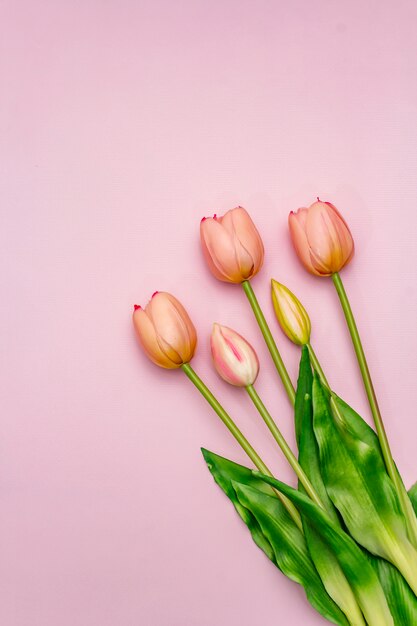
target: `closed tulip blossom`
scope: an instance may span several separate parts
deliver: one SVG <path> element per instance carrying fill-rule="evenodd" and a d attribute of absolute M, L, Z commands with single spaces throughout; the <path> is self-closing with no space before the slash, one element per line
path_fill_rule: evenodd
<path fill-rule="evenodd" d="M 161 367 L 169 369 L 177 369 L 192 359 L 196 348 L 197 338 L 195 327 L 183 306 L 174 296 L 165 292 L 155 292 L 145 308 L 135 305 L 133 316 L 133 321 L 137 337 L 143 349 L 152 362 Z"/>
<path fill-rule="evenodd" d="M 305 309 L 301 303 L 291 291 L 283 285 L 272 279 L 271 282 L 271 292 L 274 309 L 277 319 L 283 331 L 292 342 L 298 345 L 304 345 L 309 343 L 311 331 L 311 325 L 309 317 Z"/>
<path fill-rule="evenodd" d="M 329 276 L 341 270 L 352 259 L 354 252 L 354 242 L 348 226 L 334 205 L 327 202 L 323 202 L 319 200 L 307 208 L 301 208 L 295 212 L 291 212 L 289 216 L 289 227 L 293 245 L 300 260 L 304 266 L 310 273 L 321 276 Z"/>
<path fill-rule="evenodd" d="M 211 337 L 211 349 L 214 365 L 217 372 L 223 380 L 235 386 L 246 387 L 253 384 L 258 376 L 259 368 L 259 361 L 255 351 L 249 343 L 239 334 L 235 331 L 227 327 L 214 323 Z"/>
<path fill-rule="evenodd" d="M 202 218 L 200 226 L 200 234 L 203 253 L 210 270 L 215 277 L 222 281 L 232 283 L 241 283 L 255 276 L 262 266 L 264 257 L 264 247 L 260 235 L 246 210 L 240 206 L 226 212 L 224 216 L 214 216 L 210 218 Z"/>

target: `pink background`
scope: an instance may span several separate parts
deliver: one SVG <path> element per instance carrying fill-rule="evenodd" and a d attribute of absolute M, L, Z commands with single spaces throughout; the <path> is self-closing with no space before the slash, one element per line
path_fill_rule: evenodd
<path fill-rule="evenodd" d="M 293 378 L 296 374 L 299 351 L 281 336 L 270 311 L 269 277 L 283 281 L 300 296 L 312 317 L 314 345 L 335 389 L 369 418 L 352 349 L 330 281 L 311 278 L 298 264 L 289 244 L 286 222 L 288 212 L 319 197 L 335 202 L 348 220 L 357 242 L 357 256 L 343 275 L 360 325 L 394 453 L 407 485 L 417 478 L 415 398 L 417 364 L 416 331 L 417 83 L 416 2 L 248 1 L 108 1 L 4 0 L 0 3 L 1 141 L 1 377 L 3 404 L 0 438 L 0 621 L 5 626 L 275 626 L 279 623 L 313 626 L 326 623 L 307 603 L 300 588 L 282 576 L 253 544 L 247 531 L 207 471 L 199 450 L 201 445 L 244 463 L 245 456 L 181 372 L 163 372 L 148 362 L 136 346 L 131 325 L 132 303 L 145 303 L 154 290 L 169 290 L 182 300 L 198 326 L 200 343 L 195 365 L 280 477 L 295 482 L 247 397 L 218 380 L 209 362 L 208 337 L 213 320 L 230 325 L 248 337 L 259 351 L 262 367 L 258 388 L 292 445 L 294 441 L 291 412 L 240 288 L 219 284 L 208 274 L 199 252 L 199 218 L 241 204 L 249 210 L 262 233 L 267 251 L 265 267 L 254 283 Z"/>

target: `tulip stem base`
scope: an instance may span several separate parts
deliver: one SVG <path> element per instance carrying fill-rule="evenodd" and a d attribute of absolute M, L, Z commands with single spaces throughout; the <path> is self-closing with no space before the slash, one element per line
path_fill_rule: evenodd
<path fill-rule="evenodd" d="M 274 363 L 290 401 L 294 405 L 295 403 L 295 390 L 271 332 L 261 308 L 251 285 L 250 281 L 243 281 L 242 286 L 248 299 L 265 341 Z"/>
<path fill-rule="evenodd" d="M 323 505 L 308 477 L 305 473 L 281 432 L 270 414 L 264 404 L 253 385 L 248 385 L 246 390 L 251 399 L 271 433 L 278 444 L 287 460 L 299 479 L 309 497 L 319 506 L 323 508 Z"/>
<path fill-rule="evenodd" d="M 195 371 L 189 363 L 181 365 L 181 368 L 190 380 L 210 405 L 217 414 L 233 436 L 243 449 L 259 471 L 268 476 L 272 476 L 272 474 L 266 465 L 235 423 Z M 296 508 L 290 500 L 284 495 L 277 491 L 276 494 L 282 502 L 299 529 L 303 529 L 300 516 Z"/>
<path fill-rule="evenodd" d="M 403 483 L 394 462 L 377 400 L 376 395 L 359 333 L 350 304 L 348 297 L 341 278 L 339 274 L 336 273 L 331 276 L 340 300 L 352 341 L 358 362 L 380 444 L 381 450 L 388 474 L 393 482 L 397 492 L 402 510 L 406 521 L 409 538 L 413 545 L 417 548 L 417 520 L 413 510 Z"/>

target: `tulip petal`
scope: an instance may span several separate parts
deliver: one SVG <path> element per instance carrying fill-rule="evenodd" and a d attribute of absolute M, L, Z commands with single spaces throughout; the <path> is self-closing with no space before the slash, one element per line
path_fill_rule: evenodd
<path fill-rule="evenodd" d="M 217 279 L 227 282 L 241 283 L 242 279 L 238 263 L 234 244 L 232 236 L 222 224 L 222 218 L 217 219 L 209 218 L 200 223 L 200 230 L 203 253 L 210 269 Z"/>
<path fill-rule="evenodd" d="M 144 309 L 136 309 L 133 315 L 133 320 L 136 334 L 144 350 L 148 356 L 155 364 L 168 369 L 176 368 L 177 366 L 166 354 L 159 344 L 157 334 L 153 323 Z"/>
<path fill-rule="evenodd" d="M 299 345 L 304 345 L 309 341 L 311 330 L 311 325 L 309 317 L 305 309 L 301 303 L 291 291 L 283 285 L 272 279 L 271 284 L 271 291 L 274 308 L 278 321 L 283 331 L 291 341 Z"/>
<path fill-rule="evenodd" d="M 340 260 L 340 246 L 336 228 L 329 215 L 329 210 L 327 206 L 324 202 L 314 202 L 308 210 L 305 233 L 313 256 L 313 263 L 319 264 L 318 271 L 325 267 L 326 273 L 331 273 L 333 266 Z"/>
<path fill-rule="evenodd" d="M 264 257 L 264 248 L 262 240 L 256 227 L 247 211 L 242 207 L 237 207 L 230 212 L 234 232 L 240 244 L 239 253 L 240 265 L 247 278 L 256 274 L 262 266 Z M 249 264 L 249 257 L 251 261 L 251 268 Z"/>
<path fill-rule="evenodd" d="M 342 216 L 333 204 L 327 202 L 325 203 L 329 208 L 329 216 L 337 232 L 343 259 L 343 266 L 350 261 L 354 253 L 354 242 L 349 228 Z"/>
<path fill-rule="evenodd" d="M 177 314 L 179 323 L 183 325 L 185 334 L 186 336 L 184 344 L 183 356 L 187 358 L 183 359 L 188 361 L 194 353 L 197 340 L 197 335 L 196 330 L 186 310 L 181 303 L 181 302 L 169 293 L 165 293 L 166 298 L 171 302 Z"/>
<path fill-rule="evenodd" d="M 146 307 L 146 311 L 154 324 L 159 344 L 164 353 L 175 363 L 180 364 L 189 360 L 191 344 L 188 329 L 188 323 L 192 324 L 185 310 L 173 296 L 164 292 L 159 292 L 150 302 Z M 182 311 L 177 307 L 181 307 Z"/>
<path fill-rule="evenodd" d="M 246 386 L 254 383 L 258 374 L 259 368 L 259 363 L 258 358 L 253 348 L 243 337 L 233 330 L 224 326 L 214 323 L 211 338 L 211 348 L 214 365 L 221 378 L 230 384 L 237 386 Z"/>
<path fill-rule="evenodd" d="M 312 262 L 318 272 L 330 274 L 340 270 L 352 257 L 354 248 L 352 236 L 345 222 L 337 210 L 332 204 L 323 202 L 316 202 L 311 205 L 308 211 L 306 225 L 306 233 L 311 255 Z"/>
<path fill-rule="evenodd" d="M 310 248 L 305 230 L 305 226 L 307 220 L 308 208 L 301 208 L 296 212 L 290 212 L 288 220 L 291 239 L 296 252 L 301 262 L 308 271 L 316 275 L 321 275 L 321 271 L 318 271 L 312 261 L 310 254 Z"/>

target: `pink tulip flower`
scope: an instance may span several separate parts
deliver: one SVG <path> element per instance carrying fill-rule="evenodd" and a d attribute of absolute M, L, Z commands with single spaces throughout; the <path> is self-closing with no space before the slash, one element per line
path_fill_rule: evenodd
<path fill-rule="evenodd" d="M 195 328 L 185 309 L 175 297 L 165 292 L 155 292 L 151 300 L 144 309 L 138 305 L 134 306 L 133 322 L 138 340 L 148 357 L 158 366 L 169 369 L 175 369 L 190 361 L 194 354 L 197 342 L 197 337 Z"/>
<path fill-rule="evenodd" d="M 204 256 L 211 272 L 219 280 L 231 283 L 240 283 L 251 278 L 256 275 L 262 266 L 264 257 L 264 247 L 260 235 L 246 210 L 240 206 L 226 212 L 224 216 L 215 216 L 211 218 L 203 218 L 200 227 L 201 242 Z"/>
<path fill-rule="evenodd" d="M 217 372 L 223 380 L 235 386 L 246 387 L 253 384 L 258 376 L 259 368 L 259 360 L 252 346 L 239 334 L 230 328 L 214 323 L 211 337 L 211 349 L 214 365 Z"/>
<path fill-rule="evenodd" d="M 289 216 L 289 227 L 293 245 L 300 260 L 304 266 L 310 273 L 321 276 L 329 276 L 341 270 L 352 259 L 354 252 L 354 242 L 348 226 L 334 205 L 327 202 L 323 202 L 319 200 L 307 208 L 302 208 L 295 212 L 291 212 Z"/>

